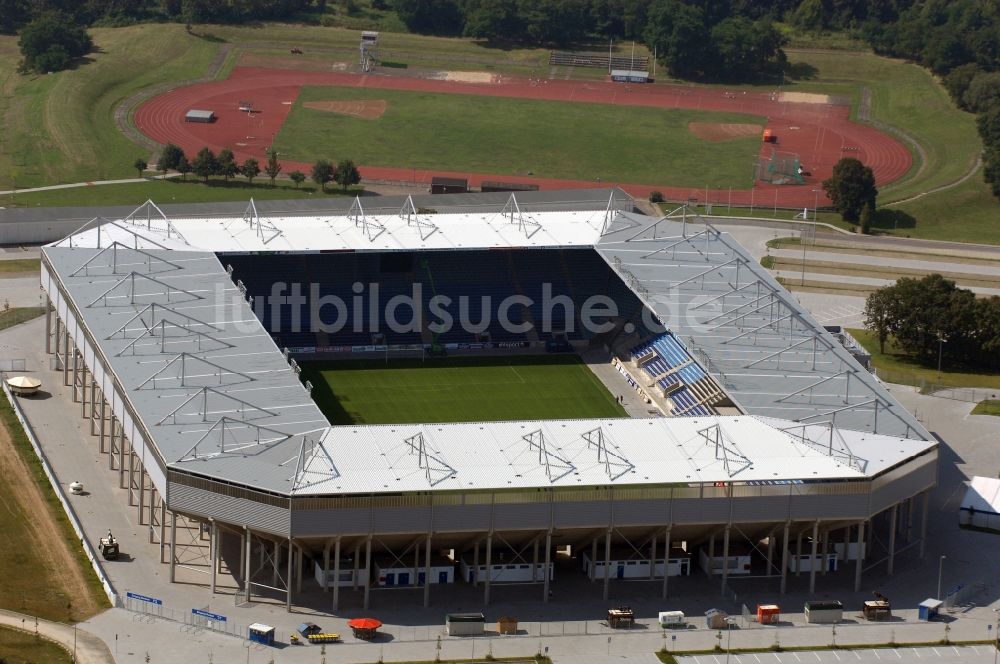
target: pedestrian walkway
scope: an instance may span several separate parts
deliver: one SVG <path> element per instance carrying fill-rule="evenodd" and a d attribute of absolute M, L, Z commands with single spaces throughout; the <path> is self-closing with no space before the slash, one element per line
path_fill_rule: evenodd
<path fill-rule="evenodd" d="M 75 661 L 79 664 L 114 664 L 115 661 L 107 645 L 101 639 L 87 631 L 71 625 L 40 619 L 0 608 L 0 624 L 37 634 L 56 642 L 74 654 Z"/>
<path fill-rule="evenodd" d="M 155 180 L 167 179 L 180 177 L 181 173 L 169 173 L 165 175 L 153 175 L 141 178 L 131 178 L 125 179 L 92 181 L 52 185 L 30 188 L 25 188 L 0 191 L 0 195 L 20 194 L 65 189 L 94 186 L 121 184 L 143 183 Z"/>

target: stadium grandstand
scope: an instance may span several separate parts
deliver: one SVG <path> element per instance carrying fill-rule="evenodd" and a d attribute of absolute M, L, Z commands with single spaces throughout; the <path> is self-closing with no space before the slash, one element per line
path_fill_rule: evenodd
<path fill-rule="evenodd" d="M 938 442 L 730 237 L 707 224 L 637 215 L 624 192 L 605 189 L 585 204 L 553 203 L 548 192 L 434 197 L 435 214 L 409 196 L 368 210 L 361 199 L 337 212 L 260 213 L 252 201 L 243 214 L 170 216 L 151 202 L 118 219 L 95 219 L 42 251 L 41 284 L 47 297 L 46 346 L 92 422 L 110 471 L 168 553 L 169 579 L 176 579 L 178 522 L 204 528 L 211 540 L 206 582 L 215 591 L 222 557 L 243 601 L 279 594 L 288 606 L 307 601 L 312 575 L 338 606 L 343 566 L 354 566 L 354 582 L 368 608 L 370 589 L 372 556 L 416 551 L 427 573 L 442 552 L 490 568 L 497 550 L 509 548 L 507 560 L 533 558 L 540 601 L 548 601 L 552 556 L 587 550 L 591 562 L 604 553 L 603 597 L 609 597 L 611 549 L 649 550 L 652 562 L 682 544 L 689 554 L 701 547 L 728 562 L 731 547 L 749 546 L 782 593 L 787 584 L 791 540 L 809 542 L 807 557 L 826 556 L 838 543 L 870 541 L 874 518 L 887 512 L 919 519 L 920 553 L 926 536 L 928 493 L 937 481 Z M 543 347 L 555 337 L 579 349 L 606 348 L 623 381 L 648 396 L 662 417 L 332 426 L 314 402 L 297 362 L 406 349 L 509 352 Z M 442 330 L 406 317 L 398 331 L 390 324 L 395 305 L 408 296 L 411 314 L 465 296 L 470 322 L 508 318 L 511 323 Z M 866 548 L 841 546 L 856 552 L 845 580 L 860 589 Z M 490 602 L 491 574 L 469 578 Z M 722 564 L 721 588 L 727 588 L 729 564 Z M 422 598 L 429 605 L 432 584 L 424 583 Z M 596 308 L 602 325 L 588 325 Z"/>

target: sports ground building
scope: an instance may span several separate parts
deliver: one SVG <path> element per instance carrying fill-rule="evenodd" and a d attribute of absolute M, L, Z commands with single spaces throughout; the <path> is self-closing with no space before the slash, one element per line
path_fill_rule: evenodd
<path fill-rule="evenodd" d="M 150 202 L 126 218 L 96 220 L 42 251 L 41 283 L 49 301 L 46 343 L 90 423 L 110 472 L 157 536 L 175 579 L 177 519 L 199 523 L 211 541 L 210 583 L 214 590 L 222 554 L 246 598 L 279 594 L 290 605 L 305 581 L 330 588 L 336 606 L 340 585 L 360 585 L 368 605 L 371 570 L 379 558 L 405 559 L 415 581 L 428 579 L 444 553 L 489 571 L 503 549 L 508 562 L 529 561 L 541 602 L 548 599 L 552 556 L 569 552 L 603 562 L 603 593 L 608 594 L 612 551 L 627 550 L 656 562 L 683 543 L 688 553 L 708 551 L 724 589 L 735 550 L 753 547 L 783 593 L 791 559 L 862 558 L 872 518 L 889 513 L 894 537 L 898 520 L 916 521 L 920 541 L 926 538 L 927 497 L 937 478 L 938 446 L 933 437 L 731 237 L 702 222 L 638 215 L 622 191 L 600 189 L 571 202 L 553 202 L 546 192 L 435 198 L 432 212 L 407 197 L 391 208 L 365 209 L 361 201 L 333 213 L 260 214 L 252 204 L 243 215 L 168 217 Z M 331 426 L 310 396 L 311 386 L 300 378 L 297 358 L 405 350 L 542 347 L 554 338 L 578 347 L 607 346 L 617 358 L 622 384 L 646 395 L 662 416 L 630 419 Z M 603 331 L 590 333 L 573 324 L 583 312 L 564 306 L 555 332 L 453 332 L 324 330 L 315 322 L 293 324 L 289 306 L 265 319 L 251 307 L 278 281 L 315 283 L 350 302 L 352 283 L 378 280 L 383 302 L 431 270 L 436 291 L 457 283 L 474 293 L 518 294 L 534 300 L 539 281 L 548 281 L 575 298 L 602 292 L 623 305 Z M 459 580 L 481 585 L 487 604 L 495 575 L 474 573 Z M 520 323 L 538 322 L 534 305 L 519 304 Z M 862 560 L 854 560 L 853 583 L 860 589 Z"/>

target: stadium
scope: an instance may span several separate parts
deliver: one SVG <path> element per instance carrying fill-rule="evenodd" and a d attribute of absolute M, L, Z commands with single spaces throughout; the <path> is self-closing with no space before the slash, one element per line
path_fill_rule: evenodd
<path fill-rule="evenodd" d="M 173 582 L 180 566 L 177 529 L 191 523 L 211 541 L 204 582 L 215 591 L 222 564 L 238 585 L 240 602 L 280 597 L 289 608 L 311 578 L 339 604 L 342 587 L 360 591 L 367 609 L 372 583 L 421 586 L 424 605 L 449 582 L 481 586 L 485 605 L 497 585 L 514 580 L 539 584 L 538 601 L 548 601 L 554 559 L 584 560 L 605 598 L 626 567 L 636 564 L 668 594 L 669 577 L 698 563 L 726 587 L 732 574 L 759 573 L 784 594 L 789 570 L 824 574 L 851 560 L 845 576 L 858 591 L 875 519 L 890 518 L 889 573 L 899 524 L 919 520 L 921 556 L 926 535 L 928 492 L 937 482 L 938 442 L 731 237 L 682 210 L 659 219 L 636 214 L 627 194 L 613 190 L 536 192 L 381 199 L 377 210 L 356 198 L 348 209 L 263 215 L 251 201 L 244 214 L 168 217 L 151 201 L 122 219 L 96 219 L 43 250 L 41 280 L 47 299 L 46 344 L 107 459 L 109 478 L 128 490 L 129 504 L 157 536 Z M 602 356 L 618 382 L 599 384 L 578 358 Z M 620 404 L 627 391 L 649 407 L 629 418 Z M 449 391 L 430 371 L 448 371 Z"/>

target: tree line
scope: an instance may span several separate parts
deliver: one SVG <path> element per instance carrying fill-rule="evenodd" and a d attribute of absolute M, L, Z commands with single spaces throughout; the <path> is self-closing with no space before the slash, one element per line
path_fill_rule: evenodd
<path fill-rule="evenodd" d="M 156 168 L 165 174 L 172 170 L 180 173 L 184 179 L 190 172 L 207 182 L 211 176 L 222 176 L 226 181 L 238 175 L 245 177 L 250 185 L 262 172 L 268 177 L 272 186 L 283 169 L 276 151 L 271 150 L 263 167 L 258 160 L 251 157 L 238 164 L 232 151 L 225 147 L 216 154 L 206 146 L 200 149 L 191 160 L 178 145 L 168 144 L 161 149 Z M 351 159 L 340 160 L 335 166 L 331 161 L 320 159 L 313 165 L 312 178 L 325 192 L 327 183 L 334 182 L 346 189 L 361 182 L 360 173 Z M 306 180 L 306 175 L 297 170 L 287 174 L 297 187 Z M 148 165 L 144 159 L 138 158 L 133 164 L 141 176 Z"/>
<path fill-rule="evenodd" d="M 956 287 L 955 282 L 944 278 L 939 274 L 932 274 L 920 279 L 902 277 L 893 285 L 878 289 L 867 298 L 864 314 L 864 326 L 878 337 L 881 352 L 885 353 L 885 343 L 892 338 L 901 350 L 926 364 L 933 364 L 939 353 L 949 361 L 972 367 L 994 369 L 1000 368 L 1000 297 L 976 298 L 971 290 Z"/>

